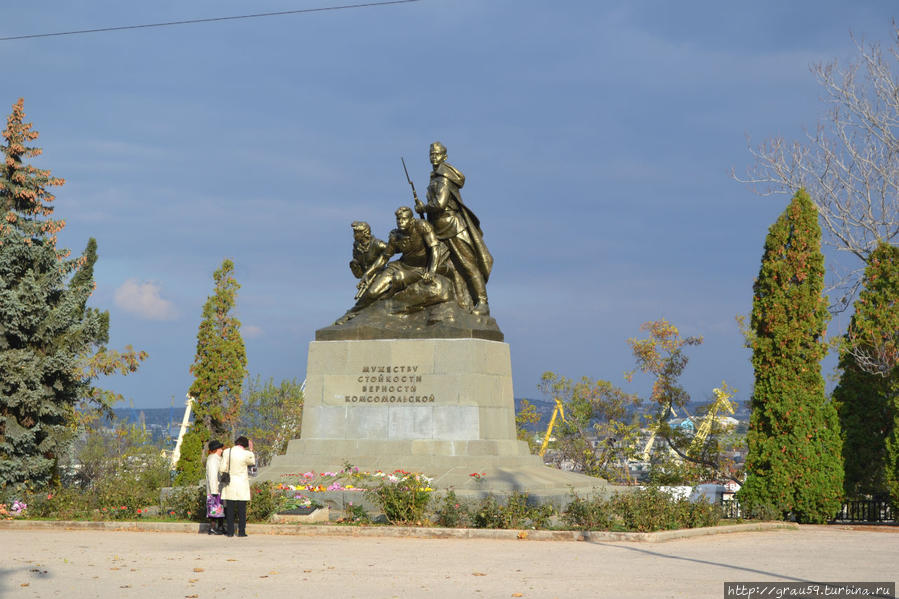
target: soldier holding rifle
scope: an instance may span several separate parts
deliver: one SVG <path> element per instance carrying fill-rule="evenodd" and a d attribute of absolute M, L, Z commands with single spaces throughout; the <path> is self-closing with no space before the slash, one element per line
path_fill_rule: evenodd
<path fill-rule="evenodd" d="M 433 142 L 430 147 L 430 161 L 433 167 L 427 193 L 427 204 L 422 203 L 415 194 L 415 209 L 423 218 L 426 213 L 428 222 L 432 225 L 438 240 L 445 243 L 449 250 L 450 260 L 455 270 L 454 283 L 457 299 L 462 306 L 470 310 L 472 314 L 485 316 L 490 314 L 486 291 L 486 283 L 492 270 L 493 258 L 486 247 L 478 218 L 462 201 L 460 191 L 465 181 L 464 175 L 446 161 L 447 153 L 446 147 L 441 142 Z"/>

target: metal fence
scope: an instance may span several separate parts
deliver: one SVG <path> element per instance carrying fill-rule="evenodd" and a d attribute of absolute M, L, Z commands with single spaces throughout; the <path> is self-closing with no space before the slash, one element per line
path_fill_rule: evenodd
<path fill-rule="evenodd" d="M 737 519 L 742 517 L 742 514 L 739 502 L 735 499 L 722 499 L 720 503 L 723 514 L 723 518 L 728 519 Z"/>
<path fill-rule="evenodd" d="M 890 522 L 895 522 L 895 515 L 889 500 L 883 499 L 859 499 L 844 502 L 840 511 L 833 520 L 837 522 L 869 522 L 873 523 Z"/>
<path fill-rule="evenodd" d="M 837 514 L 831 522 L 896 523 L 895 513 L 889 499 L 857 499 L 845 501 Z M 724 519 L 737 519 L 742 517 L 742 512 L 738 499 L 727 499 L 720 502 Z"/>

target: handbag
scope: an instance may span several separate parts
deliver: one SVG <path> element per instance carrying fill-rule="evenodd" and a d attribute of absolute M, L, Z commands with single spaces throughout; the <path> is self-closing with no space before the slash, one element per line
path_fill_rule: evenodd
<path fill-rule="evenodd" d="M 206 505 L 207 507 L 207 517 L 212 518 L 220 518 L 224 516 L 224 510 L 220 496 L 216 494 L 208 496 Z"/>
<path fill-rule="evenodd" d="M 220 473 L 220 483 L 222 486 L 230 484 L 230 468 L 232 452 L 233 448 L 229 450 L 229 460 L 228 469 L 225 473 Z"/>

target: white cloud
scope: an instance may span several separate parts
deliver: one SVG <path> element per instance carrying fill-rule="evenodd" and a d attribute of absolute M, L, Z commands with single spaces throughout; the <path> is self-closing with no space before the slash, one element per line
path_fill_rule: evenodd
<path fill-rule="evenodd" d="M 177 312 L 172 302 L 161 297 L 159 284 L 149 282 L 141 282 L 136 279 L 128 279 L 114 292 L 114 301 L 116 306 L 128 312 L 149 320 L 174 320 L 177 316 Z"/>
<path fill-rule="evenodd" d="M 257 338 L 262 336 L 264 332 L 262 328 L 254 325 L 245 325 L 247 326 L 242 326 L 241 331 L 243 337 L 250 338 Z"/>

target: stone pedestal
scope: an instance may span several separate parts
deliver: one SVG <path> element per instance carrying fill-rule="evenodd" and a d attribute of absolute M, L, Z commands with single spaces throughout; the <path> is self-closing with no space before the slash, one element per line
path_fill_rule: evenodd
<path fill-rule="evenodd" d="M 275 457 L 270 466 L 260 473 L 261 480 L 288 481 L 284 476 L 309 471 L 340 471 L 347 462 L 365 471 L 406 469 L 434 477 L 434 487 L 472 493 L 526 491 L 534 495 L 567 495 L 571 486 L 583 490 L 607 485 L 603 480 L 545 467 L 516 436 L 509 344 L 483 339 L 453 339 L 392 339 L 312 341 L 309 350 L 301 438 L 290 441 L 285 455 Z M 487 473 L 480 481 L 469 476 L 472 472 Z"/>

